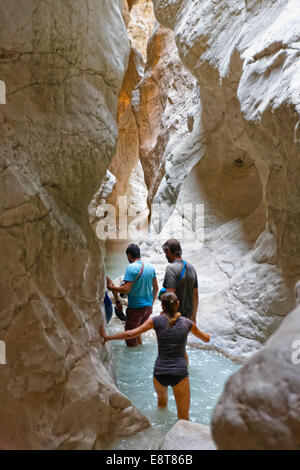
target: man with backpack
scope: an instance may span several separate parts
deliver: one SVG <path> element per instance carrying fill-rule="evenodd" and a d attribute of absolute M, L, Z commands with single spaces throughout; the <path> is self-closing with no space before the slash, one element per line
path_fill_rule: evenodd
<path fill-rule="evenodd" d="M 198 306 L 198 283 L 196 271 L 192 264 L 189 263 L 182 259 L 182 250 L 179 241 L 175 239 L 169 239 L 164 243 L 163 248 L 166 257 L 170 264 L 167 266 L 163 283 L 163 286 L 167 292 L 174 292 L 178 298 L 179 302 L 179 307 L 178 311 L 184 316 L 190 319 L 196 324 L 196 318 Z"/>
<path fill-rule="evenodd" d="M 127 267 L 122 285 L 119 287 L 115 286 L 109 278 L 107 280 L 107 288 L 113 292 L 123 293 L 128 295 L 128 307 L 126 310 L 126 315 L 125 330 L 133 329 L 143 324 L 150 316 L 152 312 L 152 308 L 158 292 L 158 284 L 154 267 L 150 264 L 145 262 L 141 259 L 139 246 L 135 244 L 130 244 L 125 251 L 130 264 Z M 126 341 L 127 346 L 132 347 L 143 343 L 140 335 L 138 338 L 131 339 Z"/>

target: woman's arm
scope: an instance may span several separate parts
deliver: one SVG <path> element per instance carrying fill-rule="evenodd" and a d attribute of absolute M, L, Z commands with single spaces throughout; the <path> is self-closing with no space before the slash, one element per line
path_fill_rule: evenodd
<path fill-rule="evenodd" d="M 152 318 L 149 318 L 147 321 L 137 328 L 130 330 L 128 330 L 122 333 L 117 334 L 110 336 L 106 335 L 103 327 L 100 327 L 99 332 L 102 337 L 103 337 L 104 341 L 104 343 L 111 340 L 126 339 L 132 339 L 137 337 L 149 330 L 153 328 L 154 328 L 154 324 Z"/>
<path fill-rule="evenodd" d="M 190 331 L 192 334 L 199 338 L 203 341 L 205 342 L 209 342 L 210 340 L 210 335 L 199 330 L 197 326 L 193 323 L 192 327 Z"/>

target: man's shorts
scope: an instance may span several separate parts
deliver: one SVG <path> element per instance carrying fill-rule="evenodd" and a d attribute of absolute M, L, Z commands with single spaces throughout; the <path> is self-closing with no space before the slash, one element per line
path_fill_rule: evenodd
<path fill-rule="evenodd" d="M 134 329 L 138 327 L 144 323 L 150 316 L 152 312 L 152 306 L 148 306 L 141 308 L 137 309 L 129 308 L 126 309 L 126 314 L 125 331 L 128 330 Z M 126 340 L 127 347 L 128 346 L 137 346 L 138 344 L 137 338 L 133 338 L 135 339 Z"/>

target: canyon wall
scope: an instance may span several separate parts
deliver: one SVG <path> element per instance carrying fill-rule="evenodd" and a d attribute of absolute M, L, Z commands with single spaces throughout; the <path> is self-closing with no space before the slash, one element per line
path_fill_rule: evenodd
<path fill-rule="evenodd" d="M 176 205 L 194 192 L 194 201 L 204 202 L 204 244 L 197 253 L 188 248 L 185 253 L 196 266 L 199 277 L 200 304 L 197 324 L 211 333 L 212 345 L 232 354 L 251 357 L 243 367 L 230 378 L 214 412 L 212 423 L 213 437 L 220 449 L 299 449 L 299 354 L 295 348 L 300 342 L 299 307 L 288 313 L 293 307 L 293 286 L 300 276 L 299 185 L 297 181 L 300 173 L 299 143 L 300 101 L 298 82 L 300 66 L 299 55 L 299 2 L 292 0 L 223 0 L 219 1 L 153 0 L 156 16 L 161 25 L 173 29 L 180 58 L 199 83 L 202 111 L 200 128 L 205 149 L 199 162 L 187 173 L 179 192 Z M 159 252 L 159 243 L 153 251 Z"/>
<path fill-rule="evenodd" d="M 166 1 L 153 0 L 156 18 L 165 27 L 173 30 L 180 59 L 196 80 L 198 88 L 198 110 L 189 110 L 185 125 L 191 128 L 190 138 L 177 140 L 179 157 L 170 156 L 165 177 L 161 180 L 153 201 L 165 201 L 169 206 L 176 203 L 172 218 L 184 224 L 192 223 L 182 209 L 184 203 L 192 202 L 204 205 L 204 236 L 197 248 L 183 239 L 184 257 L 194 263 L 198 271 L 200 300 L 198 319 L 200 326 L 212 333 L 212 345 L 235 356 L 248 356 L 261 347 L 293 306 L 292 289 L 300 275 L 298 215 L 299 187 L 296 182 L 299 170 L 298 107 L 299 98 L 296 92 L 298 45 L 297 23 L 292 12 L 298 7 L 294 1 L 219 1 L 190 2 L 183 0 Z M 150 256 L 161 252 L 162 236 L 146 245 Z M 174 161 L 181 158 L 181 171 Z"/>
<path fill-rule="evenodd" d="M 96 0 L 64 2 L 32 0 L 3 0 L 0 5 L 0 77 L 7 85 L 6 105 L 0 105 L 0 133 L 1 151 L 0 160 L 1 196 L 0 201 L 1 265 L 0 300 L 1 306 L 0 339 L 6 343 L 6 365 L 0 365 L 0 447 L 8 449 L 79 449 L 102 448 L 114 438 L 134 432 L 148 425 L 147 421 L 117 389 L 110 374 L 110 348 L 101 346 L 97 329 L 104 321 L 102 300 L 104 295 L 104 278 L 103 251 L 89 223 L 88 206 L 98 189 L 115 152 L 118 133 L 116 122 L 118 96 L 128 64 L 130 45 L 122 17 L 123 1 Z"/>
<path fill-rule="evenodd" d="M 183 141 L 190 133 L 187 124 L 187 117 L 188 111 L 193 109 L 195 100 L 199 102 L 195 96 L 195 89 L 196 81 L 185 68 L 178 56 L 173 32 L 166 28 L 162 27 L 157 23 L 148 42 L 147 53 L 147 59 L 144 76 L 133 96 L 133 107 L 139 131 L 139 140 L 140 144 L 139 151 L 140 159 L 144 170 L 145 180 L 148 190 L 148 203 L 150 208 L 155 201 L 159 186 L 166 172 L 167 162 L 175 160 L 174 154 L 179 142 Z M 169 178 L 167 185 L 171 194 L 173 189 L 172 182 Z M 177 175 L 177 188 L 182 181 Z M 176 195 L 173 200 L 176 201 Z"/>
<path fill-rule="evenodd" d="M 109 171 L 116 177 L 116 185 L 107 200 L 107 203 L 116 204 L 119 196 L 123 196 L 127 194 L 130 175 L 132 171 L 139 159 L 139 134 L 132 108 L 131 102 L 132 92 L 143 76 L 144 62 L 142 56 L 135 48 L 131 48 L 127 70 L 123 81 L 122 88 L 119 94 L 117 119 L 119 135 L 116 152 L 109 167 Z"/>
<path fill-rule="evenodd" d="M 152 0 L 139 0 L 133 2 L 123 3 L 126 11 L 125 18 L 131 48 L 128 66 L 119 95 L 117 119 L 119 135 L 116 152 L 112 160 L 109 170 L 116 178 L 116 185 L 107 199 L 107 203 L 114 205 L 118 222 L 119 210 L 119 198 L 122 197 L 122 204 L 127 200 L 129 230 L 126 239 L 141 242 L 144 235 L 140 231 L 141 226 L 146 230 L 148 214 L 147 199 L 147 189 L 144 179 L 144 175 L 140 159 L 140 143 L 143 136 L 140 134 L 136 116 L 133 109 L 133 96 L 144 75 L 145 61 L 147 54 L 147 43 L 155 22 Z M 116 239 L 124 235 L 119 233 L 119 225 L 117 221 Z"/>

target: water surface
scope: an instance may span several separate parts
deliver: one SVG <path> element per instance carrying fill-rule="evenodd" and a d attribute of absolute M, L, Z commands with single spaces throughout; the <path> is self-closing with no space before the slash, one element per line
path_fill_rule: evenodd
<path fill-rule="evenodd" d="M 132 437 L 124 439 L 113 445 L 115 449 L 154 449 L 160 440 L 177 421 L 176 405 L 171 386 L 168 388 L 169 400 L 168 407 L 162 410 L 157 408 L 157 399 L 153 384 L 153 368 L 157 353 L 157 345 L 151 337 L 144 339 L 144 345 L 133 348 L 126 347 L 122 341 L 114 341 L 113 344 L 115 370 L 117 375 L 118 387 L 148 419 L 152 425 L 150 429 L 143 431 Z M 203 350 L 187 345 L 187 352 L 189 359 L 189 372 L 191 391 L 190 421 L 196 422 L 207 425 L 210 423 L 210 418 L 215 405 L 222 391 L 227 378 L 240 367 L 230 361 L 220 353 Z"/>

